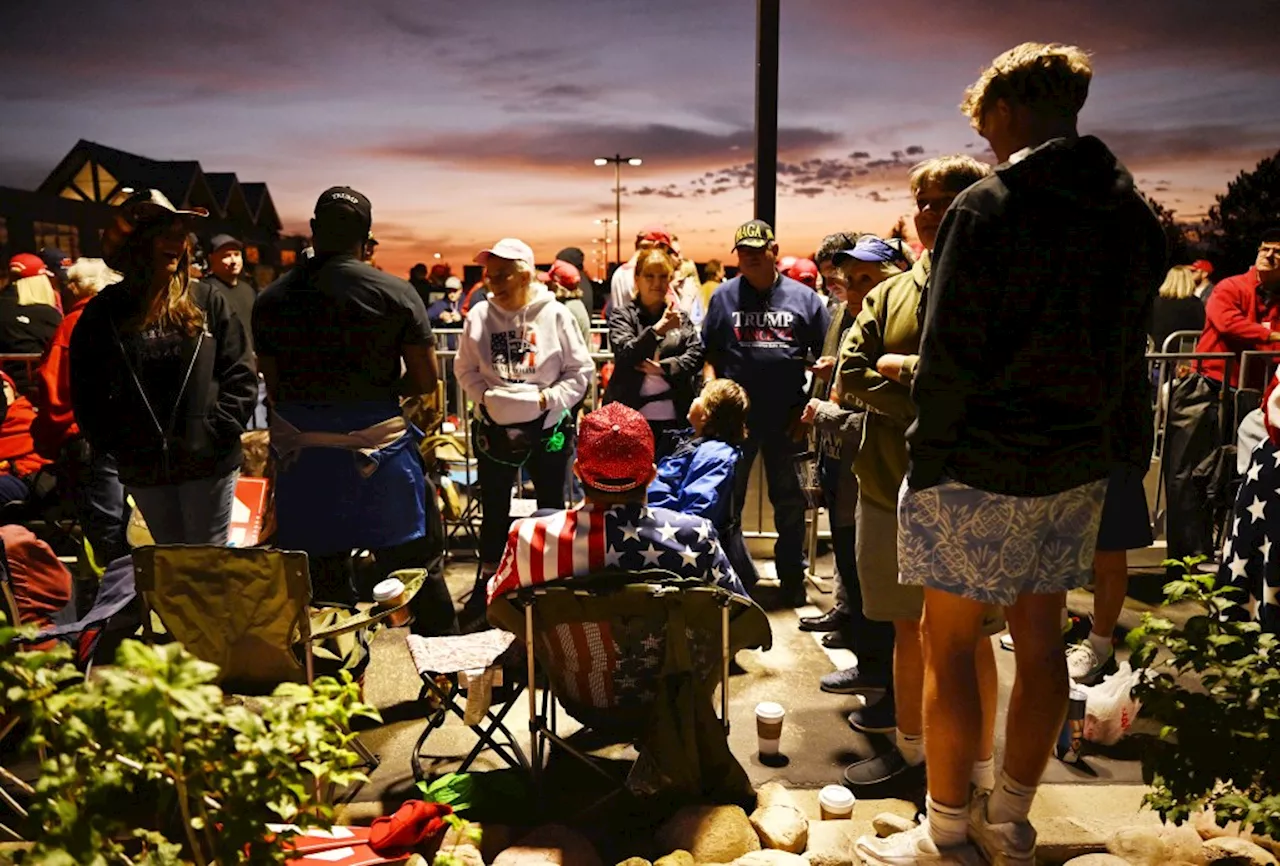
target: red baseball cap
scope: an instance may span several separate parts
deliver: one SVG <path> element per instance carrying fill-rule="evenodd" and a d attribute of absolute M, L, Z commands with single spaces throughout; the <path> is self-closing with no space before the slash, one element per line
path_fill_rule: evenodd
<path fill-rule="evenodd" d="M 9 272 L 20 279 L 38 275 L 53 276 L 53 273 L 39 256 L 29 253 L 20 253 L 11 258 L 9 264 Z"/>
<path fill-rule="evenodd" d="M 812 288 L 816 288 L 819 272 L 817 265 L 812 260 L 805 258 L 800 258 L 793 263 L 790 268 L 783 271 L 784 275 Z"/>
<path fill-rule="evenodd" d="M 645 485 L 653 471 L 655 447 L 653 435 L 648 423 L 639 412 L 618 402 L 612 402 L 584 416 L 579 424 L 576 467 L 578 476 L 589 487 L 608 492 L 626 492 Z"/>
<path fill-rule="evenodd" d="M 664 226 L 655 224 L 642 228 L 636 235 L 637 241 L 645 240 L 662 244 L 670 249 L 672 246 L 672 237 L 668 231 Z"/>
<path fill-rule="evenodd" d="M 581 283 L 581 274 L 575 266 L 563 260 L 557 259 L 553 263 L 548 272 L 551 283 L 569 290 L 576 290 Z"/>
<path fill-rule="evenodd" d="M 1199 259 L 1192 263 L 1190 267 L 1193 269 L 1199 270 L 1207 274 L 1213 274 L 1214 268 L 1211 262 L 1205 259 Z"/>

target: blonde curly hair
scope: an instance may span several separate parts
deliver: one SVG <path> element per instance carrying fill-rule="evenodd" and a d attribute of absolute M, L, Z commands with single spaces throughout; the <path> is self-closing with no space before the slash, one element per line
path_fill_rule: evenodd
<path fill-rule="evenodd" d="M 985 112 L 999 99 L 1025 106 L 1039 113 L 1072 118 L 1079 113 L 1085 102 L 1093 73 L 1088 54 L 1077 46 L 1027 42 L 1006 51 L 995 58 L 975 83 L 967 88 L 959 110 L 968 116 L 974 129 L 979 129 Z"/>

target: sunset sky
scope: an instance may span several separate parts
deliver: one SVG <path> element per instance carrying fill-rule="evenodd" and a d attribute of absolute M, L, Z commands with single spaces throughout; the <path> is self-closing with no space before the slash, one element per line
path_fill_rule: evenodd
<path fill-rule="evenodd" d="M 749 0 L 477 0 L 467 3 L 414 0 L 240 0 L 195 4 L 149 0 L 66 0 L 5 9 L 7 30 L 24 35 L 0 51 L 0 185 L 36 186 L 79 137 L 159 159 L 198 159 L 207 171 L 236 171 L 242 181 L 266 181 L 288 230 L 303 231 L 318 191 L 332 184 L 352 185 L 371 197 L 382 265 L 398 273 L 438 252 L 458 265 L 501 235 L 522 236 L 543 260 L 571 243 L 593 253 L 594 219 L 613 216 L 613 168 L 595 168 L 592 158 L 619 152 L 644 158 L 642 168 L 624 168 L 623 246 L 643 223 L 663 222 L 679 235 L 687 255 L 726 257 L 734 226 L 751 217 L 756 3 Z M 784 253 L 802 254 L 833 230 L 886 231 L 907 208 L 906 168 L 925 156 L 961 151 L 990 156 L 957 108 L 963 89 L 995 54 L 1023 40 L 1072 42 L 1092 52 L 1096 76 L 1080 129 L 1100 135 L 1135 173 L 1141 187 L 1185 219 L 1201 216 L 1233 176 L 1280 148 L 1280 5 L 1272 0 L 895 0 L 782 0 L 779 235 Z"/>

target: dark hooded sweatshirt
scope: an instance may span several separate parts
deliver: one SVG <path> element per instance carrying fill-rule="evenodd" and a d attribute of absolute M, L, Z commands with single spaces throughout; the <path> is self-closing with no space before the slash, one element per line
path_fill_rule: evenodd
<path fill-rule="evenodd" d="M 995 174 L 962 192 L 945 215 L 938 236 L 931 279 L 925 294 L 920 359 L 912 389 L 919 415 L 907 434 L 911 460 L 907 483 L 914 489 L 930 487 L 946 477 L 986 491 L 1015 496 L 1049 495 L 1107 477 L 1112 463 L 1123 462 L 1146 468 L 1153 443 L 1150 389 L 1144 358 L 1147 327 L 1154 299 L 1166 270 L 1166 244 L 1156 217 L 1135 189 L 1132 176 L 1097 138 L 1056 138 L 997 168 Z"/>

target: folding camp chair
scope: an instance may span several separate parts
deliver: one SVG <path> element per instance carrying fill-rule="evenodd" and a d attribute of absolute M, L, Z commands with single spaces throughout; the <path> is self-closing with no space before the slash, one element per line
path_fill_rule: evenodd
<path fill-rule="evenodd" d="M 719 588 L 676 578 L 665 571 L 634 573 L 607 572 L 562 583 L 544 584 L 496 598 L 488 611 L 491 623 L 522 637 L 527 657 L 527 682 L 535 682 L 537 664 L 542 667 L 553 700 L 539 711 L 533 690 L 529 689 L 531 767 L 537 787 L 546 750 L 553 743 L 616 786 L 597 805 L 625 790 L 591 757 L 556 732 L 554 706 L 558 702 L 569 715 L 596 732 L 638 744 L 641 753 L 624 788 L 642 795 L 674 787 L 685 793 L 735 801 L 751 790 L 744 771 L 728 751 L 729 663 L 739 649 L 771 646 L 771 633 L 765 613 L 751 600 Z M 712 695 L 720 688 L 720 713 L 717 721 Z M 683 727 L 672 716 L 678 713 L 692 714 Z M 683 731 L 694 731 L 694 741 L 689 741 Z"/>
<path fill-rule="evenodd" d="M 531 771 L 528 759 L 504 721 L 526 687 L 519 650 L 513 634 L 494 629 L 471 634 L 431 637 L 407 636 L 408 649 L 423 683 L 418 698 L 432 706 L 426 725 L 413 750 L 411 759 L 415 780 L 422 781 L 429 776 L 422 750 L 429 737 L 444 725 L 451 714 L 462 720 L 476 734 L 477 742 L 455 771 L 464 774 L 484 750 L 489 749 L 511 768 Z"/>
<path fill-rule="evenodd" d="M 266 694 L 282 682 L 314 682 L 318 644 L 328 644 L 377 625 L 410 602 L 425 581 L 426 569 L 411 569 L 394 573 L 406 586 L 405 602 L 397 607 L 358 612 L 337 606 L 314 609 L 310 607 L 311 589 L 306 553 L 258 548 L 170 545 L 146 547 L 133 552 L 137 590 L 142 601 L 144 636 L 153 638 L 151 615 L 153 610 L 168 633 L 196 657 L 219 666 L 222 688 L 234 694 Z M 380 762 L 357 738 L 351 744 L 372 771 Z M 341 665 L 336 652 L 326 650 L 324 656 Z"/>

